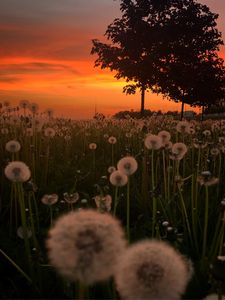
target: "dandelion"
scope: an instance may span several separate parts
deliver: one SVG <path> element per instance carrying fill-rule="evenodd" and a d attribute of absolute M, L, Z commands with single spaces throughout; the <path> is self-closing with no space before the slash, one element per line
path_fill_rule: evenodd
<path fill-rule="evenodd" d="M 18 226 L 17 232 L 17 236 L 21 238 L 22 239 L 26 238 L 25 237 L 24 231 L 22 226 L 20 226 L 19 228 Z M 29 229 L 27 229 L 27 238 L 30 238 L 32 235 L 32 231 Z"/>
<path fill-rule="evenodd" d="M 148 134 L 144 141 L 144 144 L 147 149 L 157 150 L 161 148 L 162 146 L 162 138 L 156 135 L 154 135 L 150 134 L 149 136 Z"/>
<path fill-rule="evenodd" d="M 218 148 L 214 147 L 215 148 L 210 149 L 210 152 L 213 157 L 214 155 L 214 157 L 219 155 L 220 154 L 220 150 Z"/>
<path fill-rule="evenodd" d="M 54 137 L 56 133 L 54 129 L 50 127 L 46 128 L 45 127 L 44 134 L 47 138 L 48 137 Z"/>
<path fill-rule="evenodd" d="M 117 140 L 114 136 L 110 136 L 108 139 L 108 141 L 110 144 L 114 144 L 118 141 Z"/>
<path fill-rule="evenodd" d="M 95 203 L 100 212 L 109 212 L 111 210 L 112 198 L 110 195 L 100 196 L 102 195 L 98 195 L 94 197 Z"/>
<path fill-rule="evenodd" d="M 20 143 L 19 142 L 15 140 L 10 140 L 12 141 L 7 142 L 5 146 L 5 148 L 8 152 L 15 153 L 19 151 L 20 151 L 21 147 Z"/>
<path fill-rule="evenodd" d="M 178 122 L 176 126 L 176 130 L 181 133 L 190 133 L 190 129 L 191 127 L 189 122 L 185 121 L 182 121 Z"/>
<path fill-rule="evenodd" d="M 48 206 L 55 204 L 58 200 L 58 195 L 56 194 L 52 194 L 48 195 L 50 194 L 46 194 L 41 198 L 41 202 L 46 205 L 50 205 Z"/>
<path fill-rule="evenodd" d="M 211 136 L 211 131 L 209 130 L 205 130 L 201 133 L 203 133 L 203 135 L 207 137 Z"/>
<path fill-rule="evenodd" d="M 76 203 L 79 199 L 79 193 L 77 192 L 73 193 L 69 193 L 71 194 L 67 193 L 64 193 L 63 196 L 65 201 L 70 204 Z"/>
<path fill-rule="evenodd" d="M 9 132 L 8 128 L 3 128 L 2 127 L 1 132 L 3 135 L 7 135 Z"/>
<path fill-rule="evenodd" d="M 170 246 L 164 242 L 154 240 L 148 241 L 146 240 L 131 246 L 123 254 L 120 259 L 115 276 L 116 285 L 119 293 L 123 299 L 180 299 L 185 291 L 189 279 L 188 268 L 184 258 Z"/>
<path fill-rule="evenodd" d="M 134 157 L 128 156 L 119 160 L 119 162 L 117 164 L 117 169 L 121 172 L 129 176 L 136 172 L 138 166 L 137 162 Z"/>
<path fill-rule="evenodd" d="M 103 214 L 90 210 L 79 210 L 60 217 L 56 222 L 54 227 L 50 230 L 47 242 L 48 253 L 50 261 L 60 274 L 72 281 L 78 280 L 83 283 L 88 285 L 98 281 L 102 281 L 107 279 L 114 273 L 120 254 L 124 251 L 126 244 L 124 237 L 124 233 L 120 225 L 119 221 L 108 214 Z"/>
<path fill-rule="evenodd" d="M 195 139 L 193 139 L 193 144 L 196 149 L 203 149 L 207 147 L 208 143 L 201 140 Z"/>
<path fill-rule="evenodd" d="M 25 182 L 29 180 L 31 176 L 31 173 L 29 168 L 24 162 L 20 161 L 12 161 L 14 162 L 10 162 L 6 167 L 4 171 L 5 173 L 5 175 L 10 181 L 15 182 Z"/>
<path fill-rule="evenodd" d="M 19 107 L 23 108 L 24 109 L 28 108 L 29 106 L 29 101 L 27 100 L 21 100 L 19 103 Z"/>
<path fill-rule="evenodd" d="M 116 169 L 114 166 L 109 166 L 107 170 L 109 174 L 110 173 L 111 174 L 112 173 L 117 170 Z"/>
<path fill-rule="evenodd" d="M 90 143 L 89 145 L 89 149 L 94 150 L 98 147 L 97 146 L 96 143 Z"/>
<path fill-rule="evenodd" d="M 25 133 L 27 137 L 28 136 L 33 136 L 33 128 L 27 128 Z"/>
<path fill-rule="evenodd" d="M 118 170 L 117 170 L 112 173 L 111 174 L 109 179 L 112 185 L 119 187 L 126 185 L 128 181 L 128 179 L 127 175 Z"/>
<path fill-rule="evenodd" d="M 173 144 L 171 151 L 173 156 L 176 157 L 174 158 L 178 160 L 182 159 L 185 154 L 186 154 L 187 150 L 187 146 L 183 143 L 179 143 L 181 142 Z"/>
<path fill-rule="evenodd" d="M 197 183 L 198 181 L 200 185 L 209 186 L 217 184 L 219 182 L 219 178 L 213 177 L 210 171 L 203 171 L 200 176 L 197 177 Z"/>
<path fill-rule="evenodd" d="M 158 135 L 162 140 L 163 145 L 167 144 L 170 140 L 171 138 L 171 136 L 169 132 L 164 130 L 162 132 L 161 130 L 158 134 Z"/>
<path fill-rule="evenodd" d="M 32 113 L 35 114 L 37 113 L 39 106 L 38 108 L 38 104 L 34 103 L 30 103 L 29 108 Z"/>

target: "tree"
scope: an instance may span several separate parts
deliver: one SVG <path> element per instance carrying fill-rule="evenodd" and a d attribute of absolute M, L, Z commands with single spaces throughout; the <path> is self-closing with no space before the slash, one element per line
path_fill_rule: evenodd
<path fill-rule="evenodd" d="M 121 0 L 120 9 L 122 13 L 122 17 L 114 20 L 108 27 L 105 34 L 107 38 L 111 43 L 103 43 L 98 40 L 94 39 L 91 54 L 97 54 L 98 58 L 95 62 L 95 67 L 99 66 L 103 69 L 108 68 L 112 71 L 116 71 L 115 79 L 124 78 L 129 84 L 124 87 L 123 91 L 129 94 L 135 93 L 138 88 L 141 92 L 141 112 L 144 112 L 144 99 L 146 90 L 150 90 L 157 93 L 162 93 L 173 100 L 178 101 L 182 100 L 182 97 L 188 98 L 191 87 L 192 79 L 196 72 L 196 68 L 200 66 L 202 61 L 206 61 L 208 56 L 214 54 L 222 43 L 221 35 L 216 28 L 216 20 L 219 16 L 211 12 L 207 6 L 200 4 L 193 0 Z M 185 80 L 181 80 L 185 69 Z"/>

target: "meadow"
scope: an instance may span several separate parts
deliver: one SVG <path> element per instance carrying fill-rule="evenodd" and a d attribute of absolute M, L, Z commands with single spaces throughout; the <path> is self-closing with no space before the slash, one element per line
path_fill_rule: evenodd
<path fill-rule="evenodd" d="M 0 277 L 0 298 L 72 299 L 131 299 L 127 290 L 132 290 L 132 278 L 127 274 L 122 275 L 123 269 L 109 272 L 107 281 L 102 274 L 110 265 L 107 254 L 112 264 L 125 246 L 134 251 L 134 245 L 140 245 L 140 252 L 147 241 L 155 249 L 151 257 L 156 263 L 149 272 L 143 260 L 139 284 L 134 281 L 133 286 L 141 299 L 146 299 L 146 294 L 151 299 L 170 299 L 166 286 L 173 290 L 179 289 L 176 295 L 171 295 L 171 299 L 202 299 L 211 294 L 215 294 L 214 299 L 222 299 L 225 289 L 225 120 L 179 121 L 167 116 L 153 116 L 149 118 L 137 120 L 128 117 L 123 120 L 106 119 L 102 120 L 97 119 L 76 121 L 68 119 L 54 118 L 52 109 L 40 115 L 35 104 L 21 103 L 18 111 L 2 110 L 0 118 L 0 157 L 1 161 L 0 198 Z M 63 233 L 69 241 L 76 235 L 81 238 L 78 247 L 89 262 L 89 269 L 84 271 L 86 261 L 82 261 L 82 275 L 77 273 L 78 266 L 73 264 L 73 257 L 64 255 L 67 249 L 60 248 L 64 241 Z M 111 224 L 111 231 L 103 236 L 114 249 L 99 255 L 102 250 L 91 227 L 83 233 L 75 231 L 86 224 L 85 211 L 91 215 L 87 219 L 92 221 L 93 226 L 104 231 L 104 224 Z M 74 227 L 60 216 L 75 216 Z M 160 258 L 156 256 L 161 250 L 165 252 L 165 262 L 160 265 Z M 96 265 L 90 248 L 98 254 L 99 271 Z M 133 270 L 127 259 L 124 270 Z M 141 287 L 142 283 L 148 285 L 142 295 Z M 185 273 L 186 283 L 178 282 Z M 58 258 L 62 253 L 63 261 L 58 262 Z M 100 225 L 94 214 L 98 213 Z M 113 227 L 115 219 L 120 221 Z M 147 250 L 146 258 L 152 250 Z M 113 272 L 117 273 L 115 281 Z M 70 237 L 70 229 L 74 236 Z M 152 289 L 156 293 L 151 296 Z"/>

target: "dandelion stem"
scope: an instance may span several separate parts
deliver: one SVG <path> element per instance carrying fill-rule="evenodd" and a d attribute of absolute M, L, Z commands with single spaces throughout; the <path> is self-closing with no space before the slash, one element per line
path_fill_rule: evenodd
<path fill-rule="evenodd" d="M 204 225 L 203 238 L 202 255 L 202 259 L 204 259 L 206 252 L 207 237 L 208 223 L 208 213 L 209 207 L 208 190 L 208 186 L 205 186 L 205 208 Z"/>
<path fill-rule="evenodd" d="M 127 233 L 127 238 L 129 242 L 130 240 L 130 179 L 128 176 L 127 189 L 127 221 L 126 225 Z"/>

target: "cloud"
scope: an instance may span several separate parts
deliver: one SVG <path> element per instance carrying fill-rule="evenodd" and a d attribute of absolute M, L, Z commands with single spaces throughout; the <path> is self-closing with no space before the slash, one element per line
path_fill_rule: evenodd
<path fill-rule="evenodd" d="M 21 78 L 9 76 L 1 76 L 1 73 L 0 76 L 0 82 L 9 83 L 15 83 L 21 80 L 19 79 Z"/>
<path fill-rule="evenodd" d="M 57 73 L 61 71 L 71 73 L 78 75 L 80 73 L 73 68 L 69 66 L 61 64 L 48 63 L 44 62 L 31 62 L 29 63 L 8 64 L 0 64 L 0 76 L 2 76 L 11 74 L 38 74 Z"/>

